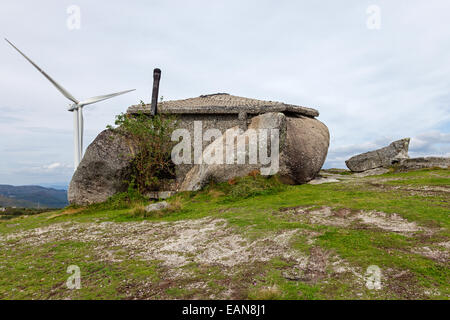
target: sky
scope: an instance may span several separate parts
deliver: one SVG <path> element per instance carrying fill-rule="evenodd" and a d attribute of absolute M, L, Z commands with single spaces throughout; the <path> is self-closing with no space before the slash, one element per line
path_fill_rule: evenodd
<path fill-rule="evenodd" d="M 330 147 L 324 167 L 345 167 L 344 161 L 353 155 L 382 147 L 397 139 L 411 137 L 410 156 L 450 156 L 450 27 L 450 2 L 446 0 L 408 0 L 386 1 L 377 0 L 319 1 L 218 0 L 198 1 L 92 1 L 70 0 L 39 1 L 1 0 L 0 5 L 0 31 L 7 38 L 78 99 L 131 89 L 136 91 L 85 108 L 85 149 L 108 124 L 113 124 L 115 116 L 141 100 L 149 103 L 151 96 L 152 72 L 155 67 L 162 69 L 160 93 L 164 100 L 184 99 L 210 93 L 223 92 L 251 98 L 284 102 L 319 109 L 319 118 L 330 130 Z M 0 184 L 22 185 L 26 184 L 67 185 L 73 173 L 73 116 L 67 110 L 69 103 L 52 85 L 2 39 L 0 43 Z"/>

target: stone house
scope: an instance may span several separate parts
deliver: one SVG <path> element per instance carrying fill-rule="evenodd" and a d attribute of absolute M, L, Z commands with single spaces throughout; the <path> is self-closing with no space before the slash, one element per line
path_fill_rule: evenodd
<path fill-rule="evenodd" d="M 203 132 L 209 129 L 219 129 L 222 133 L 231 128 L 239 128 L 245 132 L 249 129 L 277 128 L 280 132 L 280 167 L 279 174 L 285 182 L 294 184 L 306 182 L 314 178 L 322 166 L 327 154 L 329 143 L 329 133 L 327 127 L 317 119 L 319 112 L 314 109 L 280 102 L 268 101 L 240 97 L 224 93 L 218 93 L 180 100 L 158 102 L 157 112 L 161 114 L 175 114 L 177 119 L 177 128 L 187 129 L 193 137 L 196 122 L 201 122 Z M 117 159 L 117 154 L 129 152 L 129 146 L 123 142 L 112 142 L 107 136 L 111 134 L 105 129 L 89 147 L 71 181 L 68 194 L 70 202 L 82 204 L 104 201 L 108 197 L 127 188 L 120 182 L 125 180 L 127 163 Z M 201 165 L 192 163 L 176 165 L 176 183 L 172 189 L 177 190 L 194 190 L 200 188 L 208 180 L 224 181 L 235 176 L 242 176 L 255 169 L 260 169 L 259 165 Z M 151 113 L 150 105 L 133 105 L 128 108 L 127 114 Z M 204 151 L 214 143 L 202 141 Z"/>

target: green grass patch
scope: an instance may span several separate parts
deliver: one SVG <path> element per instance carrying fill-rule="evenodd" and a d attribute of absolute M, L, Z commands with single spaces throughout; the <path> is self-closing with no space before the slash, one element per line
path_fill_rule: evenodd
<path fill-rule="evenodd" d="M 338 255 L 362 271 L 370 265 L 377 265 L 383 270 L 408 270 L 416 286 L 422 290 L 428 289 L 439 290 L 438 298 L 449 297 L 450 269 L 442 263 L 412 252 L 414 247 L 431 246 L 450 240 L 450 203 L 444 192 L 431 195 L 414 194 L 400 188 L 394 191 L 385 185 L 410 186 L 449 186 L 450 171 L 443 169 L 427 169 L 402 173 L 391 172 L 378 176 L 331 184 L 286 186 L 275 177 L 250 176 L 219 184 L 213 182 L 201 191 L 180 193 L 166 201 L 174 204 L 173 210 L 154 215 L 136 214 L 136 209 L 151 202 L 140 196 L 127 193 L 116 195 L 104 203 L 83 207 L 71 207 L 35 215 L 23 216 L 0 222 L 0 236 L 34 228 L 42 228 L 55 223 L 99 223 L 107 221 L 122 223 L 137 221 L 176 221 L 208 217 L 224 219 L 233 230 L 250 240 L 289 230 L 302 230 L 291 239 L 291 248 L 306 256 L 309 252 L 308 232 L 318 233 L 314 244 Z M 157 262 L 124 259 L 120 262 L 104 262 L 93 253 L 93 243 L 63 241 L 39 246 L 18 245 L 14 251 L 0 249 L 0 299 L 60 299 L 64 298 L 83 299 L 123 299 L 130 296 L 145 298 L 206 298 L 216 296 L 230 288 L 238 291 L 234 298 L 266 299 L 381 298 L 406 298 L 395 291 L 375 294 L 359 288 L 345 275 L 322 282 L 291 281 L 283 277 L 283 270 L 293 266 L 282 259 L 273 259 L 264 265 L 245 266 L 230 280 L 219 267 L 191 264 L 184 267 L 191 275 L 179 284 L 162 285 L 161 270 Z M 420 233 L 410 236 L 354 225 L 339 227 L 310 224 L 283 213 L 279 209 L 298 206 L 319 208 L 326 205 L 334 209 L 347 208 L 354 210 L 375 211 L 398 214 L 402 217 L 434 232 L 430 237 Z M 82 273 L 82 290 L 69 290 L 64 285 L 69 275 L 66 271 L 69 264 L 79 265 Z M 151 296 L 139 296 L 143 285 Z M 206 286 L 194 286 L 197 282 Z M 13 239 L 6 244 L 14 244 Z"/>

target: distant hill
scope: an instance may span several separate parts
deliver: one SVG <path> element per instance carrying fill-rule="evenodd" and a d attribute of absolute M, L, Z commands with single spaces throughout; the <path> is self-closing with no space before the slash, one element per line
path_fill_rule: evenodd
<path fill-rule="evenodd" d="M 66 183 L 60 182 L 62 183 L 38 183 L 37 185 L 47 188 L 50 188 L 60 190 L 68 190 L 68 184 Z"/>
<path fill-rule="evenodd" d="M 30 208 L 37 207 L 60 208 L 68 205 L 67 196 L 67 191 L 51 188 L 47 188 L 40 186 L 23 186 L 1 185 L 0 183 L 0 207 L 19 207 Z"/>

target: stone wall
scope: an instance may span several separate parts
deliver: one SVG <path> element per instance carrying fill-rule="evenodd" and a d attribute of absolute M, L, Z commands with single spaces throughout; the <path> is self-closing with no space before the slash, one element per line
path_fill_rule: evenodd
<path fill-rule="evenodd" d="M 176 114 L 177 124 L 177 128 L 186 129 L 190 132 L 191 136 L 191 141 L 194 141 L 194 121 L 202 121 L 202 129 L 203 133 L 209 129 L 219 129 L 223 133 L 228 129 L 233 127 L 242 125 L 243 123 L 239 119 L 238 114 Z M 193 164 L 181 164 L 176 166 L 176 171 L 177 183 L 181 183 L 184 179 L 189 170 L 193 167 Z M 203 141 L 203 151 L 209 143 L 207 141 Z M 191 152 L 192 158 L 194 154 L 193 145 L 192 143 Z"/>

